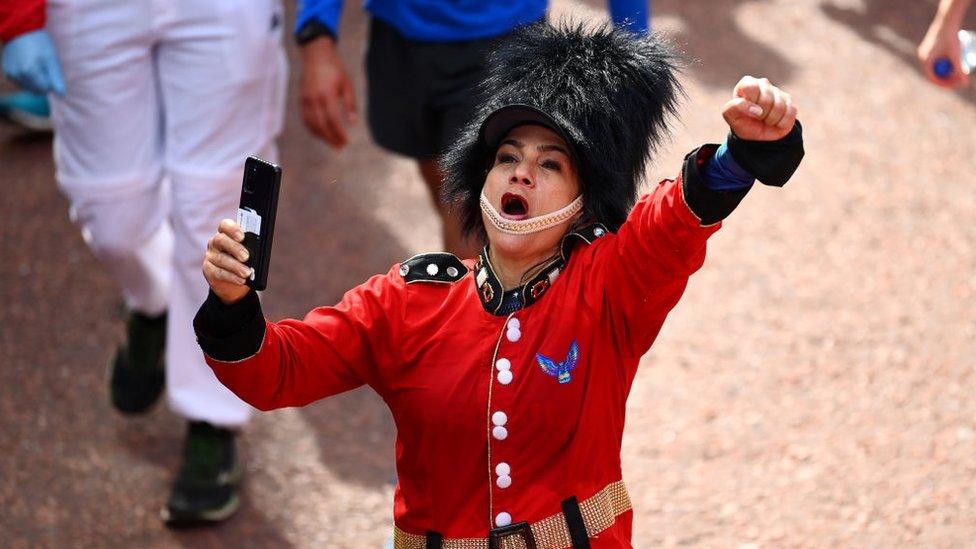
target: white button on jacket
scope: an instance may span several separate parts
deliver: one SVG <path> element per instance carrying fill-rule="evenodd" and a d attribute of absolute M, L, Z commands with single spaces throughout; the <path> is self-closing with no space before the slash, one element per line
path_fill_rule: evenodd
<path fill-rule="evenodd" d="M 499 372 L 497 376 L 498 382 L 503 385 L 507 385 L 511 383 L 513 379 L 513 373 L 509 370 L 504 370 Z"/>
<path fill-rule="evenodd" d="M 497 411 L 492 414 L 492 424 L 499 426 L 504 426 L 507 422 L 507 414 L 502 411 Z"/>

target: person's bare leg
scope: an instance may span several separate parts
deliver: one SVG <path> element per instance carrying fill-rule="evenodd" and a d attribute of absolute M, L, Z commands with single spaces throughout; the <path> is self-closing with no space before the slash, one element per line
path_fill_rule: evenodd
<path fill-rule="evenodd" d="M 480 250 L 470 239 L 463 238 L 461 234 L 460 221 L 456 215 L 440 199 L 443 176 L 436 159 L 419 160 L 420 171 L 442 220 L 442 233 L 445 250 L 456 255 L 461 258 L 471 258 L 476 257 Z"/>

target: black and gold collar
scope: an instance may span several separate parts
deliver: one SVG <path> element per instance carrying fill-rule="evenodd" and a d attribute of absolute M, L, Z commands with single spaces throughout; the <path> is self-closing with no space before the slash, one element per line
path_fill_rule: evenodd
<path fill-rule="evenodd" d="M 547 263 L 526 283 L 516 288 L 506 291 L 495 274 L 488 258 L 488 247 L 483 248 L 475 264 L 473 278 L 480 299 L 485 310 L 495 316 L 505 316 L 535 303 L 549 290 L 566 265 L 573 250 L 580 241 L 589 244 L 608 233 L 607 228 L 598 222 L 569 231 L 563 238 L 560 247 L 560 254 Z"/>

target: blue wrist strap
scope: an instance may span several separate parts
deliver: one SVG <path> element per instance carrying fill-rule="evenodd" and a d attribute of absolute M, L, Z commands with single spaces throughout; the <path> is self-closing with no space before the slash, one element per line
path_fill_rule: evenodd
<path fill-rule="evenodd" d="M 739 165 L 728 151 L 727 142 L 723 142 L 712 157 L 706 162 L 702 173 L 706 187 L 712 190 L 723 191 L 736 191 L 748 188 L 754 183 L 755 177 Z"/>

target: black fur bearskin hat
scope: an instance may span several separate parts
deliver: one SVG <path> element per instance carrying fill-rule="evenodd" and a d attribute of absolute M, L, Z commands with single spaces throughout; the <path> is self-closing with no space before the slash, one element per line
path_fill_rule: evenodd
<path fill-rule="evenodd" d="M 515 126 L 527 123 L 547 125 L 570 143 L 577 162 L 584 203 L 583 219 L 600 222 L 616 232 L 633 206 L 649 155 L 666 135 L 668 118 L 674 115 L 683 90 L 677 79 L 679 57 L 660 40 L 652 36 L 640 36 L 606 24 L 589 30 L 579 23 L 550 24 L 543 22 L 516 29 L 488 58 L 488 75 L 480 90 L 484 99 L 475 118 L 441 160 L 445 175 L 444 198 L 460 209 L 464 233 L 484 239 L 486 235 L 479 204 L 480 193 L 500 140 Z"/>

